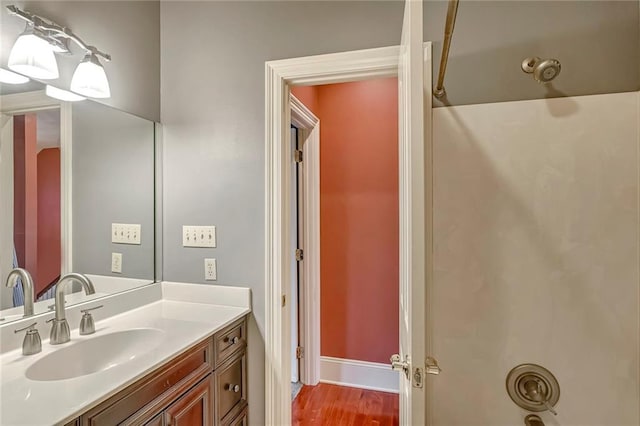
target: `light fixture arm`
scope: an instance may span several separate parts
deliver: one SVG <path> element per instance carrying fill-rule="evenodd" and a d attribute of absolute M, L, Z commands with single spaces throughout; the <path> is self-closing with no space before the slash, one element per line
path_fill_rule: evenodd
<path fill-rule="evenodd" d="M 42 32 L 51 40 L 56 44 L 61 44 L 68 52 L 68 41 L 70 40 L 76 43 L 84 51 L 101 57 L 107 61 L 111 61 L 111 55 L 98 50 L 95 46 L 87 45 L 80 37 L 73 33 L 71 29 L 59 25 L 42 17 L 20 9 L 14 5 L 8 5 L 6 8 L 9 14 L 17 17 L 25 21 L 36 29 Z"/>

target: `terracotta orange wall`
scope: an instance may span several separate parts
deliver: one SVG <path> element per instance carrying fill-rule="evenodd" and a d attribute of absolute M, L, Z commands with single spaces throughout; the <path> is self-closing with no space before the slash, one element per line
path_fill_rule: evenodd
<path fill-rule="evenodd" d="M 20 267 L 26 268 L 32 274 L 33 278 L 37 279 L 37 194 L 37 118 L 34 113 L 14 117 L 14 242 Z"/>
<path fill-rule="evenodd" d="M 391 354 L 398 352 L 399 331 L 398 270 L 399 219 L 398 214 L 398 158 L 397 79 L 386 79 L 320 86 L 315 87 L 316 106 L 306 105 L 320 117 L 321 155 L 320 203 L 321 207 L 321 355 L 342 358 L 387 363 Z"/>
<path fill-rule="evenodd" d="M 40 151 L 37 156 L 38 204 L 38 243 L 37 250 L 38 278 L 35 284 L 37 294 L 60 275 L 61 267 L 61 230 L 60 226 L 61 220 L 60 191 L 60 148 L 48 148 Z"/>
<path fill-rule="evenodd" d="M 291 88 L 291 93 L 300 101 L 310 110 L 317 116 L 319 116 L 318 105 L 318 88 L 322 86 L 295 86 Z"/>

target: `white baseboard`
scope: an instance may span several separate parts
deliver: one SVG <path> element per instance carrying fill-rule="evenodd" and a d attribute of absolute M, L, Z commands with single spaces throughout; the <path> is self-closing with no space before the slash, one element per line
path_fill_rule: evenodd
<path fill-rule="evenodd" d="M 360 388 L 381 391 L 399 393 L 399 381 L 398 372 L 391 370 L 390 365 L 378 363 L 321 356 L 320 359 L 320 382 Z"/>

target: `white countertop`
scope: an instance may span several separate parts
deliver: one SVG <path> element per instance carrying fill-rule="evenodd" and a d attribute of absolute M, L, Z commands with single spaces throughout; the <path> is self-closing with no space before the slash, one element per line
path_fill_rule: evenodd
<path fill-rule="evenodd" d="M 20 349 L 15 349 L 0 355 L 0 426 L 26 425 L 30 426 L 60 424 L 75 418 L 186 350 L 212 335 L 229 324 L 250 312 L 248 289 L 231 288 L 239 291 L 228 298 L 229 288 L 190 284 L 163 283 L 163 298 L 159 300 L 99 321 L 100 310 L 96 312 L 96 333 L 88 336 L 79 336 L 77 328 L 71 330 L 71 342 L 53 347 L 43 335 L 42 352 L 32 356 L 23 356 Z M 161 342 L 155 349 L 129 361 L 99 372 L 66 380 L 44 381 L 34 381 L 26 377 L 25 373 L 28 368 L 40 359 L 52 352 L 100 335 L 138 328 L 151 328 L 163 331 Z M 201 303 L 190 302 L 192 292 L 199 295 Z M 217 287 L 223 295 L 210 293 L 207 297 L 202 297 L 202 292 L 215 292 Z M 214 304 L 229 301 L 230 305 Z M 74 363 L 80 360 L 67 360 Z M 105 305 L 110 301 L 103 299 Z"/>

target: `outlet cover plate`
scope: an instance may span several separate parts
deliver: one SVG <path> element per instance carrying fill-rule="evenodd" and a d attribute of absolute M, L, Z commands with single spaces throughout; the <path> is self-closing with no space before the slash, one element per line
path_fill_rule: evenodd
<path fill-rule="evenodd" d="M 205 259 L 205 280 L 209 281 L 210 280 L 217 280 L 217 270 L 216 259 Z"/>
<path fill-rule="evenodd" d="M 122 254 L 120 253 L 112 253 L 112 257 L 111 270 L 114 273 L 122 273 Z"/>

